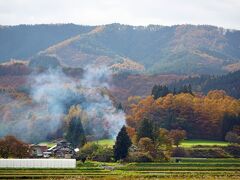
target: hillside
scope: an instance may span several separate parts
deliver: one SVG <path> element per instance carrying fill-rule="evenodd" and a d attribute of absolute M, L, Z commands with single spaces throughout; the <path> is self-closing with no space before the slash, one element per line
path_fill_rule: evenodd
<path fill-rule="evenodd" d="M 83 33 L 87 32 L 93 28 L 89 26 L 83 26 L 71 24 L 50 24 L 48 25 L 29 25 L 7 26 L 0 26 L 0 62 L 5 62 L 12 58 L 15 59 L 26 59 L 34 55 L 40 51 L 45 49 L 52 45 L 60 42 L 73 36 Z"/>
<path fill-rule="evenodd" d="M 181 76 L 172 74 L 166 75 L 149 75 L 139 74 L 118 73 L 110 75 L 112 76 L 109 79 L 109 90 L 111 95 L 118 101 L 122 102 L 126 101 L 129 96 L 145 96 L 149 95 L 154 84 L 168 84 L 186 78 L 186 76 Z M 11 89 L 9 90 L 15 89 L 18 91 L 26 91 L 29 85 L 27 81 L 33 74 L 33 69 L 32 65 L 22 61 L 14 61 L 6 63 L 0 64 L 0 89 Z M 63 67 L 64 74 L 70 77 L 81 79 L 83 75 L 84 71 L 82 68 Z M 46 61 L 51 59 L 39 59 L 40 57 L 36 58 L 38 59 L 34 59 L 34 62 L 38 60 L 41 62 L 46 63 Z M 40 64 L 42 66 L 46 64 Z"/>
<path fill-rule="evenodd" d="M 151 94 L 152 87 L 156 84 L 166 85 L 182 79 L 186 78 L 186 76 L 181 76 L 172 74 L 166 75 L 158 75 L 160 74 L 152 75 L 144 75 L 138 74 L 140 75 L 124 74 L 114 74 L 111 81 L 109 84 L 111 84 L 111 92 L 116 99 L 121 102 L 125 102 L 128 98 L 130 96 L 139 96 L 143 97 L 147 96 Z"/>
<path fill-rule="evenodd" d="M 117 24 L 109 24 L 111 25 L 99 26 L 90 32 L 76 36 L 48 48 L 43 53 L 52 55 L 56 55 L 61 59 L 62 63 L 71 66 L 85 66 L 92 63 L 104 63 L 110 66 L 119 67 L 123 66 L 125 58 L 136 63 L 128 69 L 145 71 L 151 73 L 204 74 L 208 73 L 215 74 L 221 74 L 231 71 L 235 71 L 239 69 L 240 57 L 240 31 L 228 30 L 212 26 L 200 25 L 202 26 L 186 25 L 166 26 L 150 25 L 146 27 L 140 26 L 133 26 Z"/>

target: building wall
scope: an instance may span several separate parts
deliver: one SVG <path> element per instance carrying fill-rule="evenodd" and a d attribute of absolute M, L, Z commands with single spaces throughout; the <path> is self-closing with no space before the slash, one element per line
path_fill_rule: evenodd
<path fill-rule="evenodd" d="M 0 168 L 76 168 L 76 159 L 0 159 Z"/>

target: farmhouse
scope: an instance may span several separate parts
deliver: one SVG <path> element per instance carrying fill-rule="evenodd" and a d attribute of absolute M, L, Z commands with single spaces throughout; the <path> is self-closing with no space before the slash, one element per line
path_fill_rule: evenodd
<path fill-rule="evenodd" d="M 45 151 L 46 152 L 48 150 L 47 146 L 40 145 L 34 144 L 32 145 L 30 145 L 30 154 L 32 158 L 39 158 L 43 157 Z"/>
<path fill-rule="evenodd" d="M 57 158 L 66 158 L 64 159 L 76 158 L 76 153 L 74 149 L 72 147 L 70 143 L 64 140 L 60 140 L 62 141 L 58 141 L 56 145 L 48 149 L 46 145 L 41 145 L 33 144 L 35 145 L 30 145 L 30 152 L 31 158 L 48 158 L 52 157 Z"/>
<path fill-rule="evenodd" d="M 48 149 L 46 154 L 49 153 L 49 155 L 50 155 L 57 158 L 64 158 L 68 159 L 77 157 L 76 156 L 76 153 L 72 147 L 71 148 L 71 144 L 64 140 L 57 142 L 57 145 L 54 146 Z"/>

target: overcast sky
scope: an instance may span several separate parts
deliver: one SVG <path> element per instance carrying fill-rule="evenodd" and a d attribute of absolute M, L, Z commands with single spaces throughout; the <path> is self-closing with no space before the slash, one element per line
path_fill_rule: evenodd
<path fill-rule="evenodd" d="M 186 24 L 206 24 L 215 25 L 227 28 L 236 29 L 240 29 L 240 0 L 0 0 L 0 24 L 4 25 L 27 24 L 56 23 L 69 23 L 95 25 L 103 24 L 116 23 L 139 25 L 158 24 L 163 25 Z"/>

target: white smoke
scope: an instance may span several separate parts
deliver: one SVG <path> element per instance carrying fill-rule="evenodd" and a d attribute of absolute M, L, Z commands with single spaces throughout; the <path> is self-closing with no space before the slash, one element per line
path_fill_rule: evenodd
<path fill-rule="evenodd" d="M 107 83 L 108 78 L 111 76 L 111 71 L 107 67 L 103 66 L 102 67 L 96 66 L 89 66 L 86 70 L 83 80 L 81 82 L 81 87 L 85 90 L 83 94 L 86 100 L 83 104 L 83 106 L 88 115 L 90 122 L 94 122 L 96 124 L 90 124 L 91 127 L 95 135 L 100 136 L 104 136 L 103 128 L 107 130 L 108 134 L 111 138 L 115 138 L 117 134 L 120 129 L 125 123 L 125 115 L 123 111 L 118 110 L 113 106 L 112 102 L 107 94 L 100 91 L 103 89 L 109 88 L 109 85 Z M 101 125 L 102 127 L 98 126 Z"/>
<path fill-rule="evenodd" d="M 93 136 L 100 138 L 104 136 L 106 132 L 109 137 L 114 138 L 120 129 L 125 123 L 125 116 L 124 112 L 117 110 L 113 105 L 107 93 L 102 92 L 109 87 L 107 82 L 111 75 L 110 70 L 104 66 L 103 67 L 89 66 L 86 70 L 82 79 L 78 79 L 67 76 L 63 73 L 61 69 L 50 69 L 42 73 L 36 73 L 29 76 L 31 102 L 26 103 L 25 101 L 11 99 L 5 109 L 4 108 L 0 109 L 0 127 L 1 131 L 0 136 L 3 136 L 7 134 L 12 134 L 23 140 L 30 142 L 37 142 L 46 140 L 48 136 L 55 133 L 63 124 L 63 119 L 71 105 L 79 104 L 87 114 L 88 119 L 86 124 L 83 123 L 85 129 L 90 129 Z"/>

